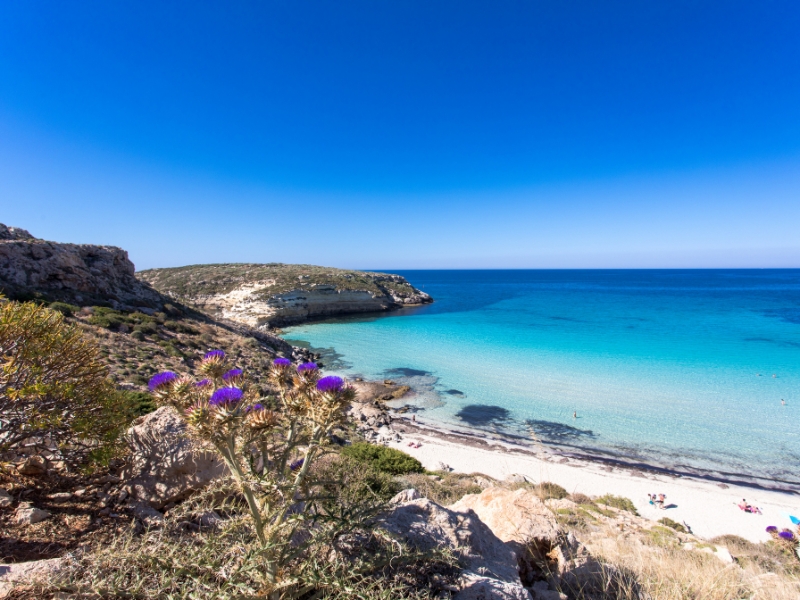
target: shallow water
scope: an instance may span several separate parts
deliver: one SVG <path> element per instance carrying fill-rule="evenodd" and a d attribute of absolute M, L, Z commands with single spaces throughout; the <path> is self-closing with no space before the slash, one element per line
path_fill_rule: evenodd
<path fill-rule="evenodd" d="M 352 377 L 389 378 L 411 385 L 418 393 L 411 400 L 430 420 L 531 437 L 567 451 L 648 464 L 686 472 L 712 472 L 724 479 L 771 480 L 780 488 L 800 489 L 800 270 L 661 270 L 657 271 L 409 271 L 400 273 L 436 298 L 433 305 L 379 317 L 343 319 L 288 328 L 287 337 L 327 351 L 328 370 Z"/>

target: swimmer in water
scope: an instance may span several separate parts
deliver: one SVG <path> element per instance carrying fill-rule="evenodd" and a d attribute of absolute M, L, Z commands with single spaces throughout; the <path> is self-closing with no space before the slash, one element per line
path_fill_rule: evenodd
<path fill-rule="evenodd" d="M 784 399 L 781 399 L 781 403 L 784 407 L 786 404 L 786 403 Z"/>

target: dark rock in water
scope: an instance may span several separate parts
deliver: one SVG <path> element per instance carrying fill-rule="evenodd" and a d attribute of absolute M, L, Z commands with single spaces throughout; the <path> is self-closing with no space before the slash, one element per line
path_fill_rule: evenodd
<path fill-rule="evenodd" d="M 510 420 L 510 412 L 503 407 L 490 405 L 469 405 L 460 409 L 456 416 L 462 420 L 473 426 L 488 425 L 498 425 L 507 424 Z"/>
<path fill-rule="evenodd" d="M 443 392 L 450 395 L 460 396 L 464 396 L 464 394 L 462 391 L 455 389 L 450 389 Z"/>
<path fill-rule="evenodd" d="M 423 376 L 430 375 L 431 373 L 427 371 L 416 369 L 410 368 L 401 367 L 397 368 L 394 368 L 386 371 L 386 373 L 391 375 L 408 377 Z"/>
<path fill-rule="evenodd" d="M 568 425 L 562 423 L 539 420 L 526 420 L 525 422 L 534 432 L 539 437 L 545 440 L 555 441 L 572 440 L 580 438 L 593 438 L 597 436 L 590 430 L 584 430 Z"/>

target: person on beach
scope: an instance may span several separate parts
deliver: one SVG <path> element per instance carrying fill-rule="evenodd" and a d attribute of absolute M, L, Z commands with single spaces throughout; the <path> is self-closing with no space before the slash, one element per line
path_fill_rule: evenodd
<path fill-rule="evenodd" d="M 659 509 L 664 510 L 664 506 L 666 498 L 665 494 L 661 493 L 662 494 L 658 494 L 657 505 Z"/>
<path fill-rule="evenodd" d="M 578 418 L 577 417 L 577 411 L 574 411 L 573 416 L 574 419 Z"/>

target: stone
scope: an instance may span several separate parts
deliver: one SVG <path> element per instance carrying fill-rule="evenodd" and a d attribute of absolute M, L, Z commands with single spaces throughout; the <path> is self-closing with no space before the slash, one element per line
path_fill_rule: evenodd
<path fill-rule="evenodd" d="M 511 483 L 525 483 L 530 480 L 524 475 L 520 474 L 509 474 L 505 479 L 506 482 Z"/>
<path fill-rule="evenodd" d="M 517 558 L 513 550 L 501 541 L 472 511 L 462 512 L 447 509 L 427 499 L 422 498 L 397 506 L 383 519 L 382 524 L 385 529 L 401 538 L 420 550 L 427 551 L 437 548 L 449 548 L 454 552 L 465 569 L 479 576 L 511 583 L 520 583 L 517 567 Z"/>
<path fill-rule="evenodd" d="M 390 501 L 391 504 L 400 504 L 411 501 L 419 499 L 421 497 L 419 493 L 416 489 L 410 488 L 401 491 L 393 497 Z"/>
<path fill-rule="evenodd" d="M 532 597 L 529 591 L 523 587 L 520 583 L 511 583 L 490 578 L 479 576 L 468 572 L 463 574 L 460 582 L 461 588 L 453 597 L 453 600 L 531 600 Z"/>
<path fill-rule="evenodd" d="M 201 527 L 215 528 L 222 524 L 223 518 L 215 511 L 212 510 L 201 513 L 198 517 L 198 521 Z"/>
<path fill-rule="evenodd" d="M 133 501 L 128 503 L 127 508 L 133 515 L 136 518 L 143 522 L 147 526 L 154 527 L 162 524 L 164 520 L 164 514 L 156 510 L 146 503 Z"/>
<path fill-rule="evenodd" d="M 48 519 L 52 516 L 48 511 L 33 507 L 26 504 L 20 506 L 15 513 L 15 518 L 18 524 L 35 524 Z"/>
<path fill-rule="evenodd" d="M 4 508 L 8 507 L 12 505 L 14 500 L 7 490 L 0 488 L 0 508 Z"/>
<path fill-rule="evenodd" d="M 65 501 L 73 498 L 73 494 L 69 492 L 58 492 L 60 493 L 49 494 L 48 499 L 58 502 L 61 501 Z"/>
<path fill-rule="evenodd" d="M 46 581 L 67 565 L 66 559 L 62 558 L 49 559 L 8 564 L 0 564 L 0 598 L 6 597 L 16 586 L 16 584 L 26 584 L 38 580 Z"/>
<path fill-rule="evenodd" d="M 135 420 L 126 435 L 131 451 L 131 459 L 122 474 L 126 484 L 125 488 L 134 500 L 148 503 L 153 509 L 160 509 L 170 503 L 181 501 L 228 472 L 222 460 L 213 449 L 203 447 L 199 442 L 190 437 L 188 427 L 172 407 L 161 407 L 155 411 Z"/>
<path fill-rule="evenodd" d="M 43 457 L 36 455 L 29 457 L 19 466 L 17 468 L 20 474 L 28 476 L 39 476 L 45 474 L 47 471 L 47 462 Z"/>

